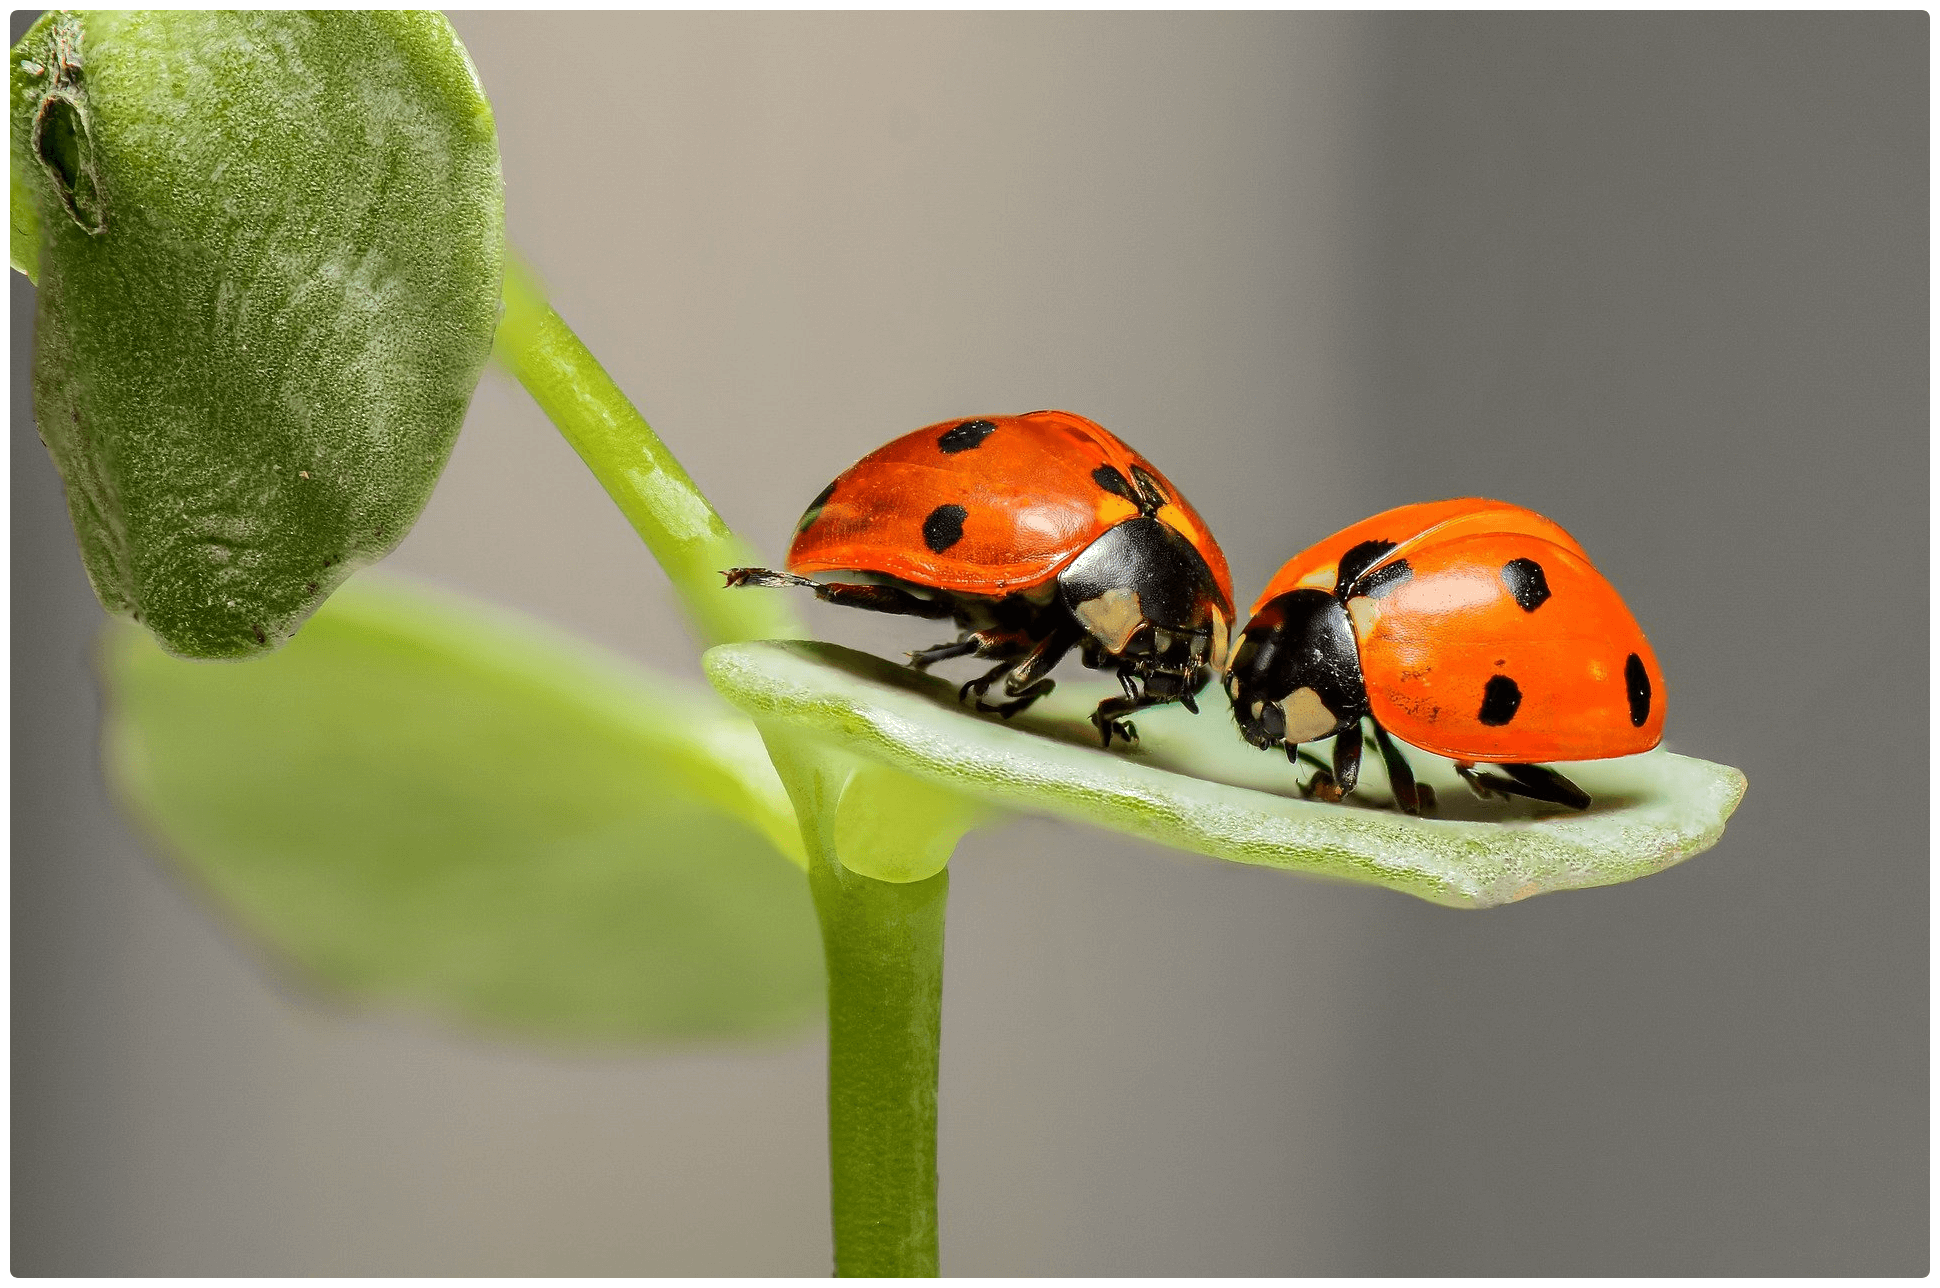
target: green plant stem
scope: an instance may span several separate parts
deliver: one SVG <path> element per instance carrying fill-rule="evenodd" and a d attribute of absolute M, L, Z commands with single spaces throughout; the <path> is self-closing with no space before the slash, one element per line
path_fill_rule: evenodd
<path fill-rule="evenodd" d="M 836 1273 L 847 1276 L 934 1276 L 938 1271 L 936 1110 L 947 871 L 910 884 L 885 882 L 849 870 L 838 858 L 834 838 L 838 803 L 854 769 L 851 759 L 775 729 L 763 729 L 773 762 L 789 791 L 810 858 L 810 883 L 821 926 L 828 974 L 831 1191 Z M 493 355 L 526 389 L 582 458 L 665 569 L 699 635 L 712 644 L 806 635 L 779 595 L 724 591 L 720 570 L 756 562 L 636 409 L 546 301 L 536 282 L 507 251 L 504 310 Z"/>
<path fill-rule="evenodd" d="M 525 387 L 591 470 L 668 575 L 697 633 L 710 645 L 756 639 L 807 637 L 781 596 L 723 589 L 721 571 L 757 562 L 751 549 L 735 536 L 676 459 L 595 358 L 547 303 L 537 283 L 508 249 L 505 267 L 504 312 L 495 340 L 494 359 Z"/>
<path fill-rule="evenodd" d="M 829 992 L 829 1099 L 832 1206 L 836 1274 L 846 1276 L 935 1276 L 938 1272 L 936 1117 L 947 869 L 923 881 L 896 885 L 849 872 L 826 856 L 812 862 L 810 880 L 823 933 Z"/>
<path fill-rule="evenodd" d="M 845 757 L 831 756 L 777 725 L 761 729 L 771 754 L 803 821 L 811 888 L 823 934 L 829 1005 L 829 1091 L 831 1194 L 836 1274 L 841 1276 L 910 1277 L 938 1274 L 936 1118 L 947 868 L 924 880 L 897 884 L 863 876 L 840 863 L 834 844 L 835 805 L 850 776 Z"/>

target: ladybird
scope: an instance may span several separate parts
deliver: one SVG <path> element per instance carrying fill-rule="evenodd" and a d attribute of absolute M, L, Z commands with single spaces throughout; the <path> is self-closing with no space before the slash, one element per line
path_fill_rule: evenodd
<path fill-rule="evenodd" d="M 958 696 L 1007 719 L 1053 690 L 1048 673 L 1076 646 L 1086 667 L 1115 670 L 1125 694 L 1103 700 L 1091 717 L 1104 745 L 1137 739 L 1128 712 L 1175 701 L 1197 713 L 1196 697 L 1224 659 L 1235 614 L 1226 559 L 1200 516 L 1152 464 L 1098 424 L 1067 411 L 1045 410 L 1018 416 L 985 416 L 940 422 L 897 438 L 859 461 L 822 490 L 799 520 L 783 573 L 757 567 L 726 570 L 728 586 L 806 586 L 827 603 L 956 622 L 958 638 L 908 655 L 916 669 L 968 654 L 997 661 L 994 668 L 963 686 Z M 1005 701 L 985 701 L 998 688 Z"/>
<path fill-rule="evenodd" d="M 1648 751 L 1662 739 L 1665 685 L 1655 654 L 1621 598 L 1567 531 L 1538 513 L 1500 501 L 1467 498 L 1398 507 L 1352 525 L 1287 561 L 1266 587 L 1238 639 L 1223 680 L 1242 735 L 1260 749 L 1283 746 L 1290 761 L 1309 760 L 1317 771 L 1302 793 L 1336 801 L 1356 785 L 1363 745 L 1362 720 L 1370 721 L 1400 809 L 1413 814 L 1433 807 L 1432 791 L 1416 782 L 1394 739 L 1453 760 L 1464 781 L 1482 797 L 1518 795 L 1583 810 L 1589 795 L 1543 762 L 1603 759 Z M 1300 743 L 1335 737 L 1331 767 L 1297 749 Z M 1505 775 L 1475 772 L 1478 764 L 1499 766 Z"/>

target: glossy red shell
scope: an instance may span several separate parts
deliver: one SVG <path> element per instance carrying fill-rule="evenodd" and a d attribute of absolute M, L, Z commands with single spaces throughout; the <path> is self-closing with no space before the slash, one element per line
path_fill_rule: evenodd
<path fill-rule="evenodd" d="M 1232 587 L 1226 559 L 1199 514 L 1152 464 L 1102 427 L 1070 412 L 1047 410 L 1020 415 L 955 418 L 908 433 L 873 452 L 842 473 L 804 515 L 788 554 L 787 568 L 798 574 L 860 570 L 952 592 L 996 596 L 1030 590 L 1047 583 L 1104 532 L 1139 513 L 1137 504 L 1100 483 L 1096 472 L 1108 466 L 1126 481 L 1142 470 L 1168 498 L 1156 516 L 1188 539 L 1208 565 L 1231 613 Z M 936 549 L 939 511 L 960 528 L 960 535 Z"/>
<path fill-rule="evenodd" d="M 1411 575 L 1390 580 L 1379 594 L 1354 597 L 1348 603 L 1372 716 L 1397 738 L 1430 752 L 1466 762 L 1523 763 L 1600 759 L 1646 751 L 1660 742 L 1664 721 L 1665 680 L 1651 646 L 1621 598 L 1567 531 L 1535 512 L 1499 501 L 1468 498 L 1395 508 L 1345 529 L 1292 559 L 1274 577 L 1254 608 L 1302 586 L 1334 592 L 1341 556 L 1364 541 L 1394 542 L 1394 548 L 1369 565 L 1369 573 L 1405 560 Z M 1531 610 L 1512 592 L 1504 568 L 1517 559 L 1537 564 L 1546 592 Z M 1486 690 L 1509 679 L 1518 695 L 1511 717 L 1498 723 L 1484 722 Z M 1646 694 L 1640 723 L 1634 695 L 1639 669 Z"/>

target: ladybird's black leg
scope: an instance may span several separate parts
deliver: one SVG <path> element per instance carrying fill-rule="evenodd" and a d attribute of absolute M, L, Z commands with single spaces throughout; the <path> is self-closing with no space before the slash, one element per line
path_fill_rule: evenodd
<path fill-rule="evenodd" d="M 1102 700 L 1090 718 L 1101 734 L 1102 745 L 1108 747 L 1114 734 L 1130 744 L 1135 744 L 1139 738 L 1133 722 L 1116 718 L 1134 711 L 1177 701 L 1177 695 L 1157 696 L 1146 694 L 1127 698 L 1110 698 Z"/>
<path fill-rule="evenodd" d="M 909 665 L 922 672 L 939 661 L 976 653 L 981 642 L 974 633 L 967 632 L 956 641 L 941 644 L 908 653 Z"/>
<path fill-rule="evenodd" d="M 1509 781 L 1490 774 L 1476 774 L 1473 765 L 1457 761 L 1455 765 L 1457 773 L 1478 798 L 1485 800 L 1506 799 L 1508 794 L 1500 789 Z"/>
<path fill-rule="evenodd" d="M 1014 662 L 1008 659 L 1000 662 L 986 673 L 967 682 L 959 688 L 958 702 L 966 701 L 973 693 L 977 696 L 980 706 L 982 697 L 992 685 L 1013 669 Z"/>
<path fill-rule="evenodd" d="M 1119 664 L 1115 673 L 1125 697 L 1103 700 L 1089 719 L 1100 732 L 1102 745 L 1108 748 L 1114 734 L 1128 743 L 1135 743 L 1137 739 L 1136 727 L 1131 722 L 1114 719 L 1115 715 L 1134 710 L 1150 704 L 1142 698 L 1136 682 L 1134 668 L 1126 664 Z M 1089 652 L 1095 640 L 1086 634 L 1081 645 Z M 1108 665 L 1108 661 L 1101 659 L 1098 665 Z"/>
<path fill-rule="evenodd" d="M 1424 803 L 1409 763 L 1382 726 L 1370 717 L 1369 722 L 1373 727 L 1376 745 L 1383 759 L 1397 807 L 1407 814 L 1418 815 L 1424 812 Z"/>
<path fill-rule="evenodd" d="M 998 713 L 1006 721 L 1052 691 L 1056 683 L 1046 676 L 1081 638 L 1081 632 L 1074 628 L 1056 630 L 1037 642 L 1025 656 L 1009 663 L 976 681 L 977 711 Z M 982 696 L 1001 675 L 1004 692 L 1014 700 L 1002 703 L 986 703 Z"/>
<path fill-rule="evenodd" d="M 983 694 L 1020 664 L 1020 657 L 1035 648 L 1036 644 L 1024 632 L 991 629 L 971 633 L 969 639 L 974 642 L 976 656 L 1000 659 L 995 667 L 961 686 L 958 693 L 960 703 L 974 693 L 979 700 L 979 709 L 994 709 L 981 702 Z"/>
<path fill-rule="evenodd" d="M 1129 744 L 1136 744 L 1137 736 L 1136 727 L 1132 722 L 1116 719 L 1119 715 L 1138 709 L 1141 704 L 1137 696 L 1103 699 L 1089 718 L 1101 735 L 1101 746 L 1109 748 L 1114 734 Z M 1121 682 L 1131 689 L 1130 683 L 1122 673 Z"/>
<path fill-rule="evenodd" d="M 981 712 L 993 712 L 1008 720 L 1051 692 L 1055 687 L 1055 681 L 1047 677 L 1017 691 L 1014 700 L 1002 703 L 986 703 L 979 700 L 976 709 Z M 1006 692 L 1011 692 L 1007 681 Z"/>
<path fill-rule="evenodd" d="M 812 589 L 818 599 L 836 605 L 886 613 L 934 619 L 954 617 L 955 607 L 947 601 L 922 598 L 896 587 L 869 584 L 821 583 L 797 575 L 760 568 L 736 568 L 725 571 L 726 586 L 802 587 Z"/>
<path fill-rule="evenodd" d="M 973 633 L 972 637 L 977 643 L 976 653 L 978 657 L 1016 659 L 1035 648 L 1036 643 L 1029 634 L 1021 630 L 1010 630 L 990 628 Z"/>
<path fill-rule="evenodd" d="M 894 587 L 868 584 L 816 583 L 816 597 L 824 602 L 871 611 L 933 619 L 951 618 L 956 611 L 948 601 L 925 599 Z"/>
<path fill-rule="evenodd" d="M 1109 748 L 1114 734 L 1130 744 L 1137 742 L 1136 727 L 1130 722 L 1117 719 L 1118 715 L 1137 709 L 1137 701 L 1131 698 L 1110 698 L 1101 702 L 1089 718 L 1101 736 L 1101 746 Z"/>
<path fill-rule="evenodd" d="M 1526 798 L 1561 805 L 1574 810 L 1585 810 L 1592 800 L 1581 788 L 1559 773 L 1545 766 L 1520 764 L 1504 764 L 1497 766 L 1512 775 L 1506 778 L 1495 774 L 1477 773 L 1458 764 L 1458 771 L 1474 790 L 1485 799 L 1496 797 L 1506 800 L 1511 796 L 1522 796 Z"/>
<path fill-rule="evenodd" d="M 1048 672 L 1055 668 L 1084 635 L 1080 629 L 1060 627 L 1037 643 L 1027 655 L 1016 663 L 1004 684 L 1005 692 L 1015 700 L 996 708 L 1007 719 L 1050 692 L 1054 684 L 1048 677 Z"/>
<path fill-rule="evenodd" d="M 1342 799 L 1330 766 L 1317 755 L 1301 749 L 1298 744 L 1286 743 L 1284 747 L 1289 763 L 1297 767 L 1303 761 L 1315 771 L 1305 783 L 1296 782 L 1303 798 L 1310 799 L 1315 797 L 1328 802 L 1336 802 Z"/>
<path fill-rule="evenodd" d="M 1360 723 L 1356 721 L 1337 733 L 1334 740 L 1332 775 L 1342 796 L 1352 792 L 1357 784 L 1363 748 L 1363 736 Z"/>
<path fill-rule="evenodd" d="M 1565 776 L 1546 766 L 1530 764 L 1504 764 L 1499 767 L 1506 771 L 1514 781 L 1500 785 L 1499 790 L 1541 801 L 1563 805 L 1574 810 L 1585 810 L 1591 802 L 1590 796 Z"/>

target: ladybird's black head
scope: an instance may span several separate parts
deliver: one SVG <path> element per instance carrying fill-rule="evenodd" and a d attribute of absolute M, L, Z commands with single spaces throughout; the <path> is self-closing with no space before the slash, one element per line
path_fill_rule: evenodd
<path fill-rule="evenodd" d="M 1317 589 L 1301 589 L 1279 596 L 1265 604 L 1243 631 L 1224 679 L 1237 724 L 1247 741 L 1261 749 L 1322 739 L 1356 724 L 1369 710 L 1351 623 L 1342 603 L 1333 595 Z"/>
<path fill-rule="evenodd" d="M 1195 693 L 1204 683 L 1208 662 L 1217 665 L 1226 648 L 1231 609 L 1203 558 L 1183 535 L 1154 517 L 1138 517 L 1120 523 L 1101 536 L 1057 577 L 1061 602 L 1087 634 L 1084 651 L 1088 665 L 1124 665 L 1147 680 L 1147 694 L 1162 699 Z"/>

